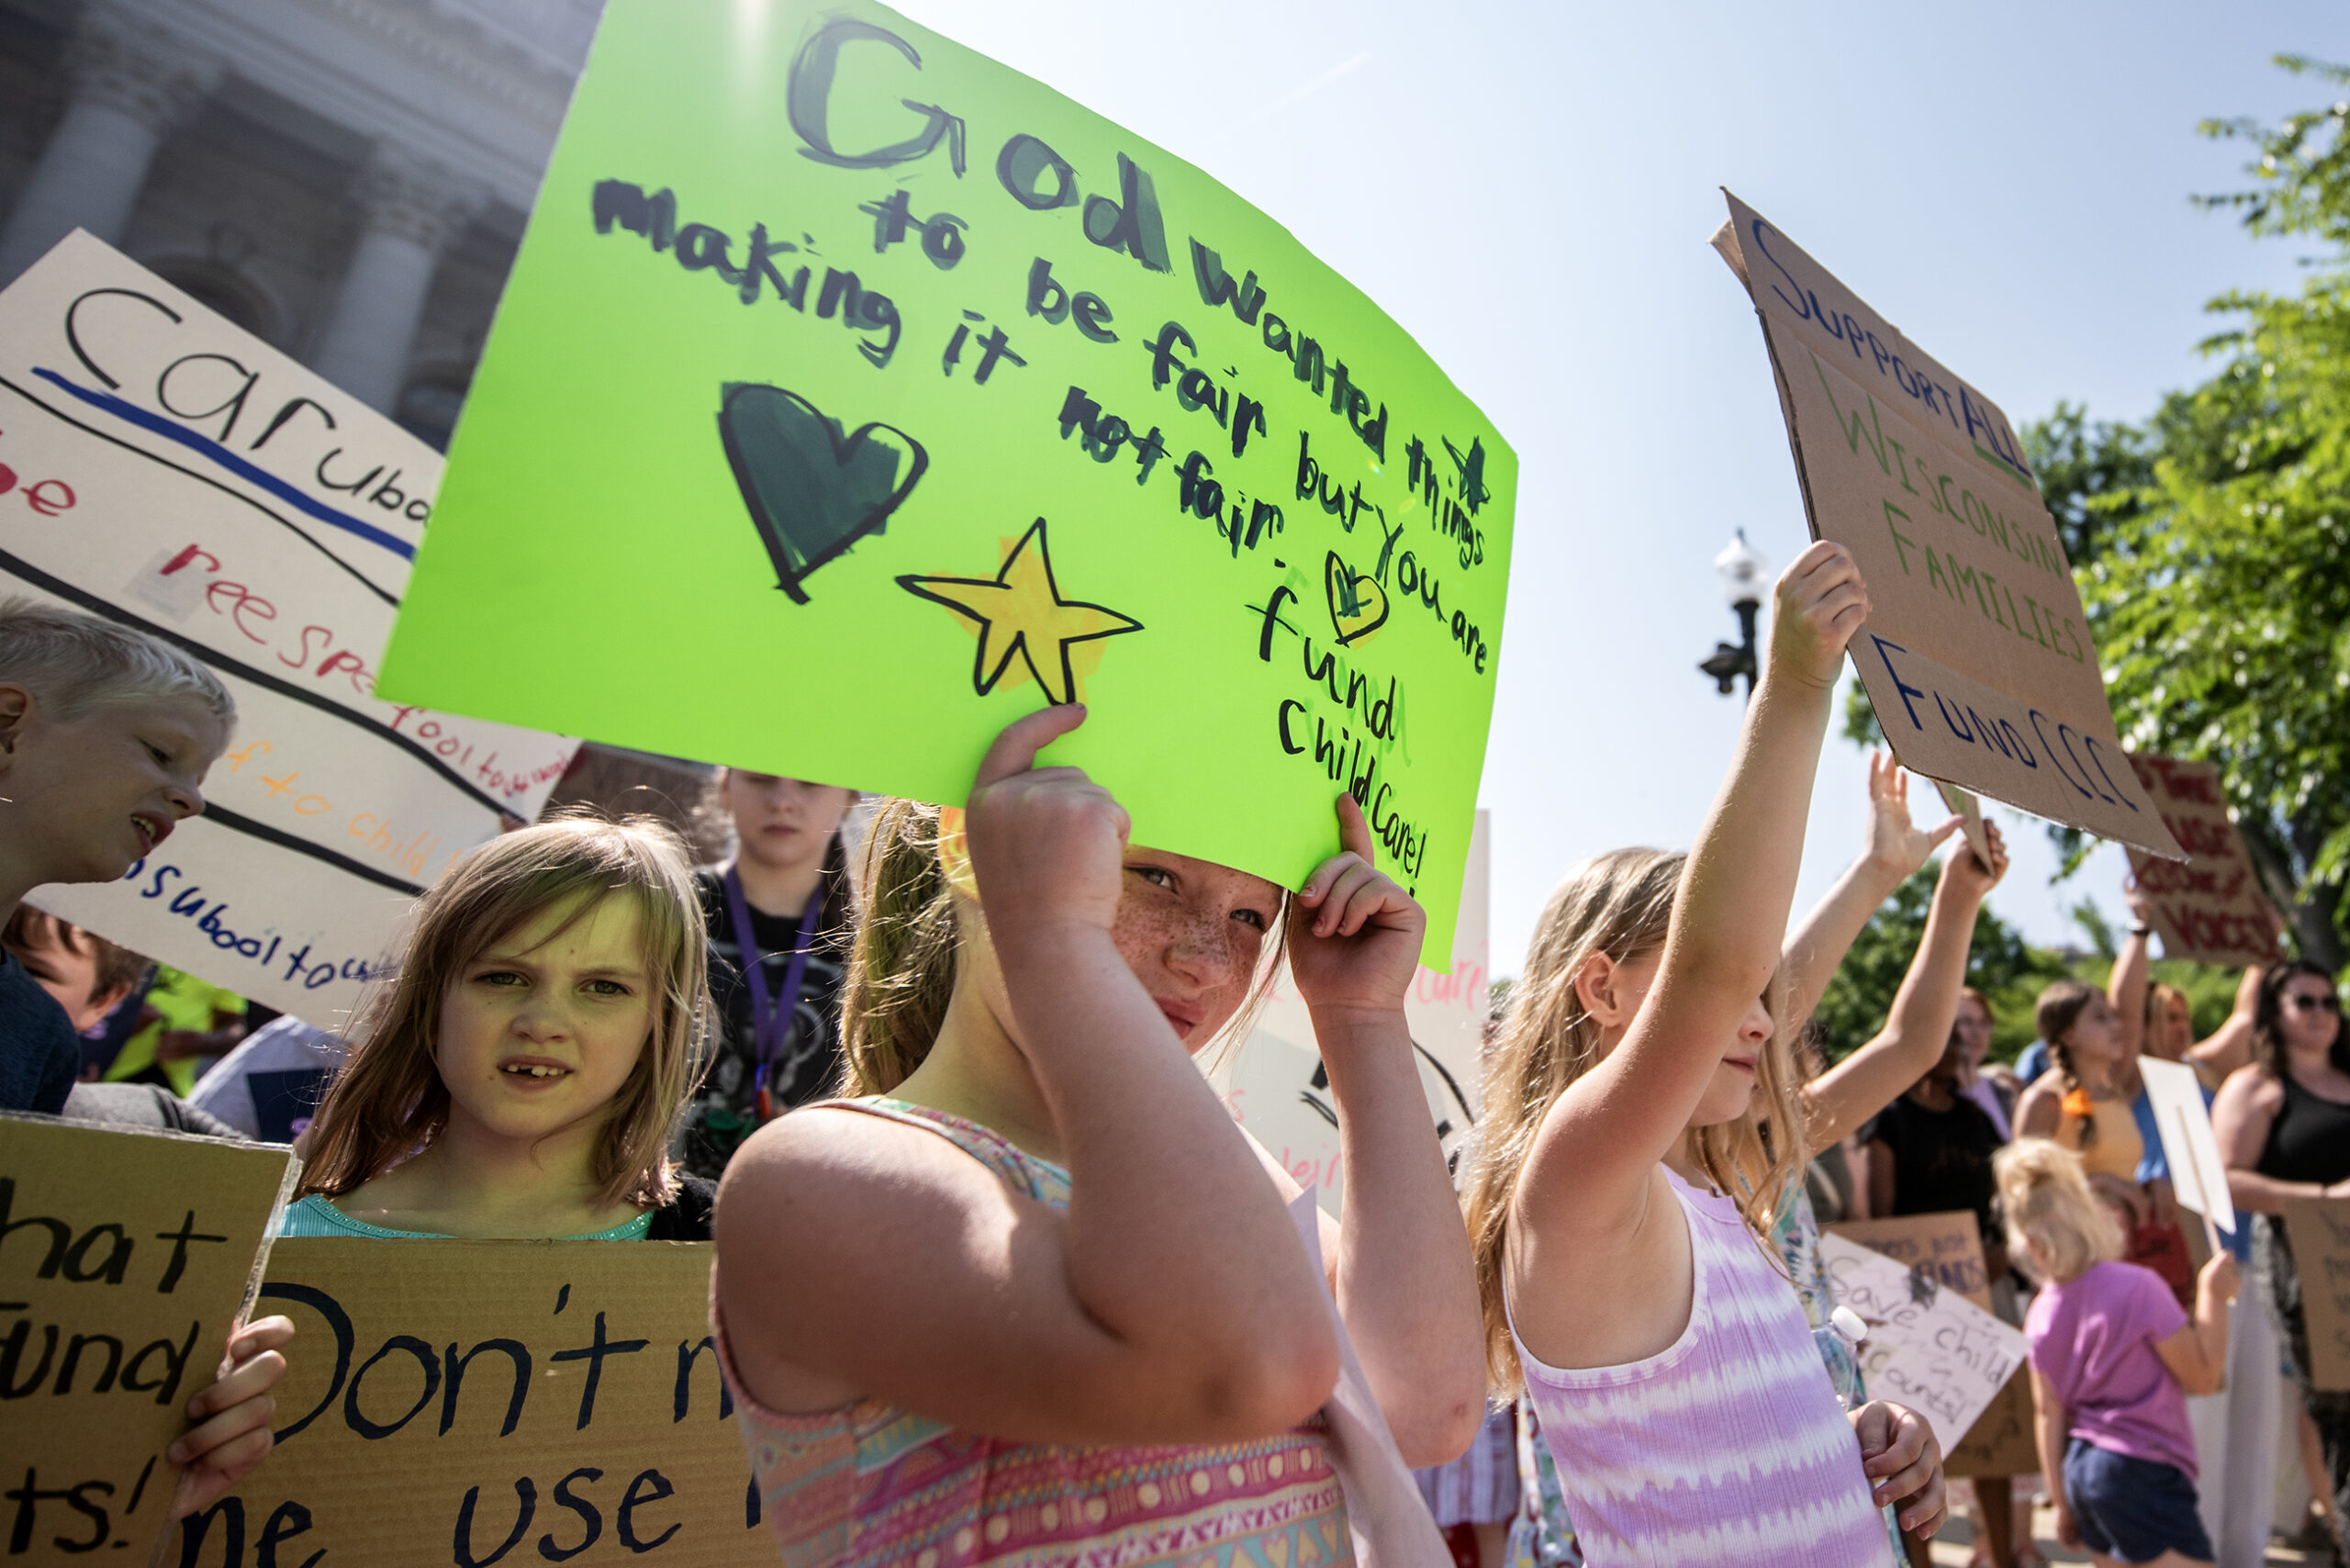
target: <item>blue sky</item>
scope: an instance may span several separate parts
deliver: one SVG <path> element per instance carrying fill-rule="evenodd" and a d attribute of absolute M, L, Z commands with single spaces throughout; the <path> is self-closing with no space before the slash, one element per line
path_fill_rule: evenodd
<path fill-rule="evenodd" d="M 2240 185 L 2244 148 L 2194 134 L 2205 116 L 2273 118 L 2330 96 L 2267 63 L 2277 51 L 2350 60 L 2350 17 L 2320 4 L 1980 4 L 1966 8 L 1852 4 L 1427 6 L 1301 0 L 1114 6 L 1072 0 L 897 0 L 910 16 L 1049 84 L 1203 168 L 1279 219 L 1414 333 L 1516 446 L 1522 465 L 1508 624 L 1481 801 L 1494 812 L 1493 970 L 1514 974 L 1548 889 L 1578 858 L 1624 844 L 1686 845 L 1727 763 L 1740 714 L 1693 666 L 1731 626 L 1709 564 L 1736 526 L 1778 566 L 1804 546 L 1802 510 L 1758 329 L 1740 288 L 1704 241 L 1724 216 L 1718 186 L 1736 190 L 1924 347 L 2026 420 L 2071 398 L 2104 418 L 2135 418 L 2205 373 L 2194 344 L 2215 327 L 2202 303 L 2227 287 L 2295 287 L 2295 246 L 2254 240 L 2188 197 Z M 2079 939 L 2063 908 L 2090 893 L 2118 917 L 2121 856 L 2109 848 L 2062 887 L 2038 823 L 2000 811 L 2020 861 L 1993 906 L 2040 942 Z M 1865 810 L 1863 755 L 1833 740 L 1819 774 L 1799 904 L 1823 891 L 1857 846 Z"/>

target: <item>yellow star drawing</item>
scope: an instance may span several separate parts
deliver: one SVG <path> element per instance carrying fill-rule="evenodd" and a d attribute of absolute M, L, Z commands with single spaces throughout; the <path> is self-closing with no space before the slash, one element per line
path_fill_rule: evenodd
<path fill-rule="evenodd" d="M 990 692 L 1017 655 L 1051 701 L 1059 704 L 1080 700 L 1079 679 L 1071 659 L 1072 646 L 1143 629 L 1141 622 L 1101 605 L 1062 599 L 1050 563 L 1046 519 L 1039 518 L 1011 549 L 994 579 L 904 575 L 896 579 L 905 590 L 945 606 L 976 624 L 979 643 L 972 680 L 978 695 Z"/>

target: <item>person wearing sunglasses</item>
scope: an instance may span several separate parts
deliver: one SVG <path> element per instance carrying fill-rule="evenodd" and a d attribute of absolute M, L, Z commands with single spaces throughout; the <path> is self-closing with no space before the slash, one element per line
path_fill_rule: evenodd
<path fill-rule="evenodd" d="M 2350 1033 L 2345 1033 L 2335 980 L 2324 968 L 2303 958 L 2268 970 L 2261 980 L 2253 1028 L 2253 1061 L 2228 1077 L 2211 1107 L 2214 1127 L 2235 1208 L 2254 1215 L 2254 1271 L 2277 1337 L 2286 1348 L 2288 1369 L 2317 1430 L 2333 1496 L 2336 1534 L 2350 1508 L 2350 1393 L 2320 1391 L 2313 1386 L 2300 1284 L 2282 1218 L 2283 1204 L 2291 1199 L 2350 1197 Z"/>

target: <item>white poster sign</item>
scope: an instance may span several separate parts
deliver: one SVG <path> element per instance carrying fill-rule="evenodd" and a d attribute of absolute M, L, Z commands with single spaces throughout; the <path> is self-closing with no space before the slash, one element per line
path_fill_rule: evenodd
<path fill-rule="evenodd" d="M 1315 1045 L 1311 1018 L 1283 967 L 1253 1031 L 1226 1061 L 1203 1063 L 1235 1118 L 1304 1187 L 1318 1187 L 1324 1207 L 1335 1216 L 1341 1211 L 1343 1177 L 1336 1105 Z M 1488 915 L 1490 872 L 1490 813 L 1478 811 L 1468 855 L 1449 974 L 1419 967 L 1405 1005 L 1424 1090 L 1447 1157 L 1455 1163 L 1479 1113 L 1481 1058 L 1489 984 Z"/>
<path fill-rule="evenodd" d="M 2194 1070 L 2186 1064 L 2143 1056 L 2138 1059 L 2143 1080 L 2155 1116 L 2177 1201 L 2232 1236 L 2237 1219 L 2226 1179 L 2226 1166 L 2218 1150 L 2205 1099 Z"/>
<path fill-rule="evenodd" d="M 210 665 L 236 700 L 241 718 L 229 750 L 206 778 L 207 814 L 182 824 L 118 884 L 44 886 L 32 902 L 123 945 L 325 1028 L 342 1025 L 414 897 L 456 857 L 512 823 L 534 817 L 576 747 L 572 740 L 380 700 L 373 681 L 442 473 L 442 456 L 403 429 L 80 230 L 0 293 L 0 594 L 56 602 L 154 633 Z"/>
<path fill-rule="evenodd" d="M 1944 1453 L 1953 1451 L 2027 1358 L 2029 1348 L 2024 1336 L 1953 1290 L 1943 1288 L 1930 1268 L 1906 1269 L 1897 1261 L 1842 1237 L 1822 1236 L 1820 1252 L 1832 1279 L 1837 1301 L 1858 1314 L 1869 1328 L 1859 1352 L 1870 1394 L 1907 1406 L 1927 1417 Z"/>

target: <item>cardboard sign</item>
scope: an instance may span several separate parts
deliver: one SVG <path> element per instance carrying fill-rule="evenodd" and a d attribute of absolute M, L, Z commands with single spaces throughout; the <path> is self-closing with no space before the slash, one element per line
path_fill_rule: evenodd
<path fill-rule="evenodd" d="M 1985 867 L 1992 865 L 1993 859 L 1979 801 L 1972 792 L 1946 782 L 1937 781 L 1937 790 L 1951 811 L 1963 818 L 1962 832 L 1965 841 Z"/>
<path fill-rule="evenodd" d="M 1321 1204 L 1335 1218 L 1342 1214 L 1344 1173 L 1335 1101 L 1317 1048 L 1311 1018 L 1284 966 L 1276 977 L 1271 995 L 1247 1040 L 1225 1060 L 1204 1064 L 1230 1113 L 1302 1186 L 1318 1190 Z M 1423 1087 L 1443 1150 L 1455 1167 L 1481 1110 L 1482 1054 L 1489 983 L 1487 922 L 1490 879 L 1490 816 L 1481 809 L 1472 840 L 1449 973 L 1421 966 L 1404 1002 Z"/>
<path fill-rule="evenodd" d="M 2153 923 L 2163 939 L 2165 956 L 2232 968 L 2270 964 L 2282 958 L 2282 921 L 2269 900 L 2226 802 L 2219 768 L 2208 762 L 2132 754 L 2131 765 L 2174 836 L 2192 858 L 2185 866 L 2159 860 L 2133 847 L 2129 852 L 2131 868 L 2153 904 Z"/>
<path fill-rule="evenodd" d="M 1849 546 L 1868 586 L 1873 614 L 1850 649 L 1885 734 L 1905 767 L 2050 818 L 2175 859 L 2184 856 L 2125 762 L 2063 544 L 2007 417 L 1988 398 L 1931 359 L 1760 216 L 1729 196 L 1730 221 L 1714 240 L 1752 297 L 1763 325 L 1813 535 Z"/>
<path fill-rule="evenodd" d="M 1337 846 L 1332 801 L 1342 788 L 1364 803 L 1388 869 L 1428 909 L 1427 964 L 1447 965 L 1500 655 L 1517 460 L 1491 424 L 1390 318 L 1268 218 L 1192 166 L 1035 82 L 872 3 L 760 0 L 717 7 L 624 0 L 607 6 L 455 436 L 449 477 L 385 667 L 385 690 L 419 701 L 630 746 L 957 804 L 1002 726 L 1046 702 L 1084 701 L 1090 719 L 1049 760 L 1086 767 L 1131 813 L 1135 839 L 1297 884 Z"/>
<path fill-rule="evenodd" d="M 440 474 L 441 457 L 407 432 L 86 234 L 76 231 L 0 294 L 0 593 L 56 602 L 154 633 L 208 664 L 236 700 L 240 719 L 229 753 L 206 778 L 207 813 L 180 826 L 119 884 L 44 886 L 31 902 L 108 938 L 324 1028 L 341 1025 L 415 896 L 462 852 L 537 812 L 576 743 L 382 700 L 375 675 Z"/>
<path fill-rule="evenodd" d="M 180 1473 L 162 1450 L 188 1428 L 185 1403 L 215 1381 L 241 1309 L 255 1282 L 257 1256 L 290 1168 L 287 1149 L 0 1114 L 0 1472 L 10 1486 L 5 1553 L 11 1561 L 63 1562 L 85 1552 L 125 1548 L 142 1564 L 162 1531 Z"/>
<path fill-rule="evenodd" d="M 2313 1384 L 2322 1391 L 2350 1392 L 2350 1199 L 2287 1199 L 2283 1208 L 2288 1240 L 2301 1288 Z"/>
<path fill-rule="evenodd" d="M 1927 1418 L 1946 1453 L 1955 1451 L 1974 1424 L 2026 1361 L 2029 1347 L 2024 1336 L 1958 1294 L 1942 1289 L 1930 1267 L 1911 1269 L 1841 1236 L 1823 1236 L 1820 1252 L 1834 1283 L 1837 1301 L 1859 1313 L 1870 1328 L 1859 1356 L 1869 1394 L 1907 1406 Z"/>
<path fill-rule="evenodd" d="M 293 1238 L 275 1247 L 258 1309 L 289 1316 L 301 1337 L 277 1398 L 277 1448 L 241 1491 L 184 1523 L 174 1561 L 185 1568 L 239 1562 L 238 1542 L 280 1540 L 278 1562 L 390 1568 L 430 1562 L 575 1561 L 588 1568 L 656 1552 L 662 1565 L 773 1563 L 775 1555 L 707 1321 L 711 1244 L 644 1242 L 396 1241 Z"/>
<path fill-rule="evenodd" d="M 1992 1309 L 1988 1278 L 1976 1216 L 1968 1210 L 1845 1223 L 1823 1227 L 1827 1236 L 1841 1237 L 1892 1259 L 1908 1271 L 1925 1271 L 1942 1290 L 1955 1294 L 1987 1313 Z M 1946 1472 L 1952 1475 L 1997 1477 L 2034 1472 L 2040 1467 L 2032 1432 L 2030 1383 L 2020 1367 L 1955 1447 L 1945 1447 Z"/>
<path fill-rule="evenodd" d="M 2204 1094 L 2195 1070 L 2188 1065 L 2141 1055 L 2138 1064 L 2155 1117 L 2177 1201 L 2232 1235 L 2238 1222 L 2226 1179 L 2226 1165 L 2217 1147 Z"/>

